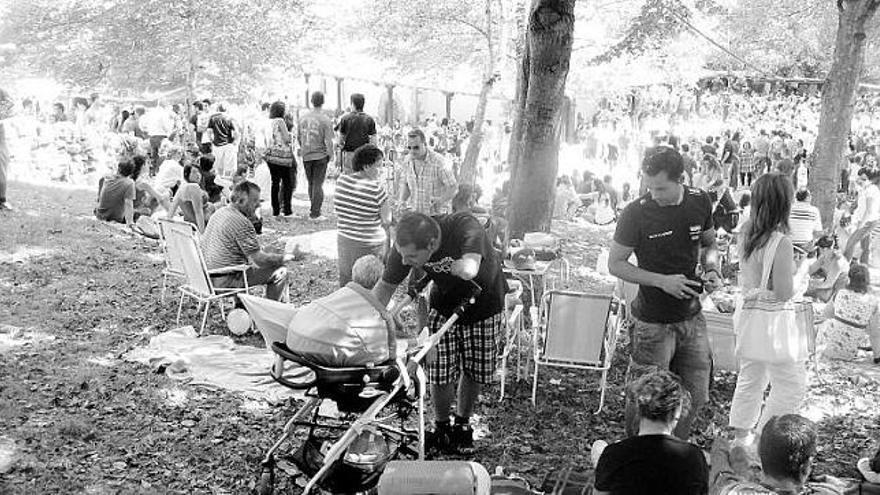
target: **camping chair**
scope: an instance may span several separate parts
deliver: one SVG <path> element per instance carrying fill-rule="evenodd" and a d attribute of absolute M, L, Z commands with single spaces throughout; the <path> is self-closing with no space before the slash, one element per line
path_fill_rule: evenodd
<path fill-rule="evenodd" d="M 598 408 L 594 414 L 598 414 L 603 408 L 607 382 L 607 373 L 611 366 L 616 344 L 615 301 L 612 295 L 552 290 L 543 296 L 541 307 L 542 321 L 533 334 L 533 347 L 535 367 L 532 390 L 532 404 L 536 405 L 539 366 L 553 366 L 596 371 L 601 373 L 599 388 L 601 393 Z"/>
<path fill-rule="evenodd" d="M 209 270 L 206 265 L 197 235 L 191 232 L 187 232 L 183 229 L 176 229 L 172 228 L 165 231 L 170 258 L 179 260 L 185 276 L 184 284 L 179 287 L 181 294 L 177 315 L 177 324 L 179 325 L 185 296 L 189 296 L 199 301 L 199 309 L 204 302 L 205 308 L 199 333 L 200 336 L 205 329 L 209 309 L 212 302 L 248 292 L 247 272 L 248 265 L 238 265 Z M 243 275 L 244 287 L 238 288 L 215 288 L 212 282 L 211 275 L 221 275 L 239 273 Z M 220 302 L 221 316 L 225 321 L 225 311 L 221 300 Z"/>
<path fill-rule="evenodd" d="M 168 248 L 166 231 L 179 230 L 188 234 L 198 235 L 197 227 L 193 224 L 188 222 L 168 219 L 162 219 L 158 220 L 159 228 L 160 243 L 165 264 L 162 274 L 163 280 L 160 301 L 164 303 L 167 290 L 169 276 L 184 280 L 186 279 L 182 260 L 176 257 L 171 256 L 171 252 Z"/>

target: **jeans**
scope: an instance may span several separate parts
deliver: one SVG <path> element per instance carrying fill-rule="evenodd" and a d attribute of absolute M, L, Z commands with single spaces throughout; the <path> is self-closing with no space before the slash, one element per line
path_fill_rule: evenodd
<path fill-rule="evenodd" d="M 150 157 L 151 163 L 150 172 L 152 176 L 156 174 L 161 163 L 160 162 L 159 151 L 162 141 L 168 137 L 164 135 L 152 135 L 149 137 L 150 151 Z"/>
<path fill-rule="evenodd" d="M 273 215 L 277 216 L 282 212 L 286 215 L 292 214 L 291 203 L 292 195 L 296 185 L 296 170 L 295 166 L 288 166 L 268 164 L 271 177 L 271 203 Z"/>
<path fill-rule="evenodd" d="M 705 317 L 701 313 L 685 321 L 673 323 L 649 323 L 633 318 L 631 359 L 627 373 L 627 389 L 625 411 L 625 425 L 627 437 L 637 435 L 639 422 L 637 406 L 629 388 L 632 382 L 644 375 L 659 369 L 667 369 L 679 376 L 684 387 L 691 394 L 691 406 L 686 416 L 684 414 L 675 429 L 674 435 L 686 441 L 690 434 L 692 424 L 702 406 L 707 402 L 711 369 L 711 350 L 709 345 Z"/>
<path fill-rule="evenodd" d="M 856 245 L 860 245 L 861 249 L 859 260 L 860 264 L 868 264 L 870 256 L 871 242 L 871 234 L 878 222 L 876 221 L 871 221 L 866 223 L 860 228 L 855 230 L 848 240 L 843 252 L 845 259 L 849 260 L 853 257 Z"/>
<path fill-rule="evenodd" d="M 342 287 L 352 280 L 352 267 L 356 260 L 363 256 L 372 254 L 378 256 L 384 263 L 385 251 L 385 243 L 373 244 L 353 240 L 339 234 L 337 238 L 338 258 L 339 284 Z"/>
<path fill-rule="evenodd" d="M 0 142 L 0 204 L 6 203 L 8 169 L 10 161 L 10 154 L 4 142 Z"/>
<path fill-rule="evenodd" d="M 262 285 L 266 285 L 266 299 L 277 300 L 287 299 L 288 287 L 288 269 L 284 266 L 274 266 L 258 267 L 252 266 L 246 271 L 248 286 L 250 287 Z M 214 287 L 224 288 L 243 287 L 244 281 L 241 272 L 229 275 L 213 276 L 211 278 Z"/>
<path fill-rule="evenodd" d="M 731 405 L 729 424 L 733 428 L 748 429 L 754 428 L 759 434 L 767 422 L 771 417 L 798 412 L 806 391 L 806 368 L 804 362 L 773 364 L 741 359 L 740 369 Z M 765 403 L 764 394 L 768 384 L 772 387 Z"/>
<path fill-rule="evenodd" d="M 321 159 L 304 161 L 303 164 L 308 184 L 308 193 L 311 205 L 310 210 L 310 218 L 316 218 L 321 216 L 321 210 L 324 199 L 323 185 L 329 161 L 329 157 L 325 157 Z"/>

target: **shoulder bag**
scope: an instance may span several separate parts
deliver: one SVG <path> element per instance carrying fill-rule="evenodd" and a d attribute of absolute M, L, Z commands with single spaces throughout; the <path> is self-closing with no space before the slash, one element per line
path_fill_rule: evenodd
<path fill-rule="evenodd" d="M 739 358 L 768 363 L 792 363 L 806 360 L 809 353 L 809 336 L 806 319 L 798 313 L 811 313 L 803 310 L 803 303 L 796 303 L 792 300 L 778 301 L 772 291 L 768 289 L 773 262 L 782 234 L 776 232 L 768 242 L 764 254 L 762 275 L 759 288 L 749 290 L 738 299 L 733 317 L 734 330 L 736 334 L 736 354 Z"/>

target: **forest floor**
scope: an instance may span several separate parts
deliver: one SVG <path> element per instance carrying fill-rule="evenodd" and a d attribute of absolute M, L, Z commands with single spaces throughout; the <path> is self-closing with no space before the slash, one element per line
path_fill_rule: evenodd
<path fill-rule="evenodd" d="M 94 191 L 59 186 L 12 183 L 8 194 L 16 209 L 0 217 L 0 493 L 20 494 L 65 493 L 106 494 L 198 493 L 235 494 L 251 492 L 256 482 L 260 460 L 297 404 L 260 404 L 232 392 L 198 388 L 153 372 L 149 366 L 123 361 L 122 355 L 175 326 L 176 297 L 160 302 L 162 256 L 157 242 L 91 219 Z M 623 434 L 623 383 L 628 355 L 623 341 L 615 354 L 604 411 L 594 416 L 598 398 L 591 375 L 576 371 L 542 370 L 538 407 L 530 405 L 530 382 L 510 382 L 509 397 L 499 404 L 497 387 L 486 390 L 481 400 L 476 459 L 491 471 L 498 465 L 537 484 L 547 472 L 562 467 L 589 468 L 589 445 L 596 439 L 620 439 Z M 880 390 L 876 375 L 859 373 L 836 364 L 822 364 L 820 381 L 812 376 L 808 404 L 820 427 L 820 448 L 815 472 L 856 478 L 855 461 L 873 450 L 880 433 L 877 416 Z M 599 249 L 608 244 L 612 232 L 578 224 L 561 224 L 554 229 L 564 240 L 564 251 L 573 268 L 572 287 L 609 293 L 611 282 L 593 272 Z M 326 294 L 336 287 L 336 261 L 316 256 L 292 266 L 291 296 L 297 304 Z M 706 448 L 725 428 L 735 375 L 718 372 L 715 379 L 710 402 L 701 415 L 692 440 Z M 279 237 L 334 228 L 333 215 L 323 224 L 267 218 L 263 244 L 278 245 Z M 209 333 L 230 334 L 217 314 L 209 322 Z M 282 493 L 296 492 L 295 483 L 281 475 L 278 486 Z M 257 345 L 263 341 L 254 335 L 233 338 L 240 343 Z M 193 306 L 183 316 L 188 323 L 197 320 Z M 297 214 L 305 213 L 304 201 L 298 201 Z"/>

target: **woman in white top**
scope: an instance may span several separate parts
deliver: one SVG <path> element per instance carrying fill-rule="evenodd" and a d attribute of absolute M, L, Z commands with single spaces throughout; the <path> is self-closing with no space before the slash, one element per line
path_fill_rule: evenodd
<path fill-rule="evenodd" d="M 200 183 L 202 176 L 199 168 L 191 165 L 184 166 L 185 183 L 180 185 L 173 199 L 168 216 L 169 220 L 173 218 L 178 208 L 182 211 L 184 220 L 196 225 L 200 233 L 204 232 L 207 221 L 214 211 L 214 205 L 208 201 L 208 194 L 201 188 Z"/>
<path fill-rule="evenodd" d="M 861 245 L 861 254 L 858 260 L 863 264 L 869 264 L 871 233 L 880 221 L 880 189 L 877 184 L 880 180 L 880 172 L 871 169 L 863 168 L 858 171 L 857 183 L 860 188 L 858 192 L 857 206 L 852 218 L 854 230 L 847 243 L 843 253 L 848 261 L 854 257 L 856 245 Z"/>
<path fill-rule="evenodd" d="M 852 360 L 857 356 L 858 348 L 866 341 L 866 334 L 870 339 L 874 355 L 874 362 L 880 364 L 880 306 L 876 297 L 870 293 L 870 275 L 867 266 L 853 263 L 849 270 L 849 282 L 846 288 L 840 290 L 825 307 L 825 315 L 827 319 L 819 333 L 817 347 L 823 356 L 831 359 Z"/>
<path fill-rule="evenodd" d="M 794 293 L 794 280 L 793 245 L 788 233 L 788 220 L 793 198 L 793 187 L 789 178 L 776 172 L 763 175 L 754 182 L 751 189 L 751 211 L 750 218 L 743 228 L 739 242 L 740 252 L 740 281 L 744 295 L 761 287 L 765 256 L 768 249 L 775 249 L 767 288 L 774 303 L 791 300 Z M 779 364 L 753 360 L 740 356 L 740 369 L 732 402 L 729 423 L 735 430 L 734 446 L 739 445 L 747 448 L 754 445 L 754 431 L 760 431 L 770 417 L 797 412 L 806 389 L 806 371 L 803 362 L 783 363 Z M 765 405 L 764 395 L 768 384 L 771 389 Z M 738 332 L 747 333 L 750 328 L 741 328 Z"/>

